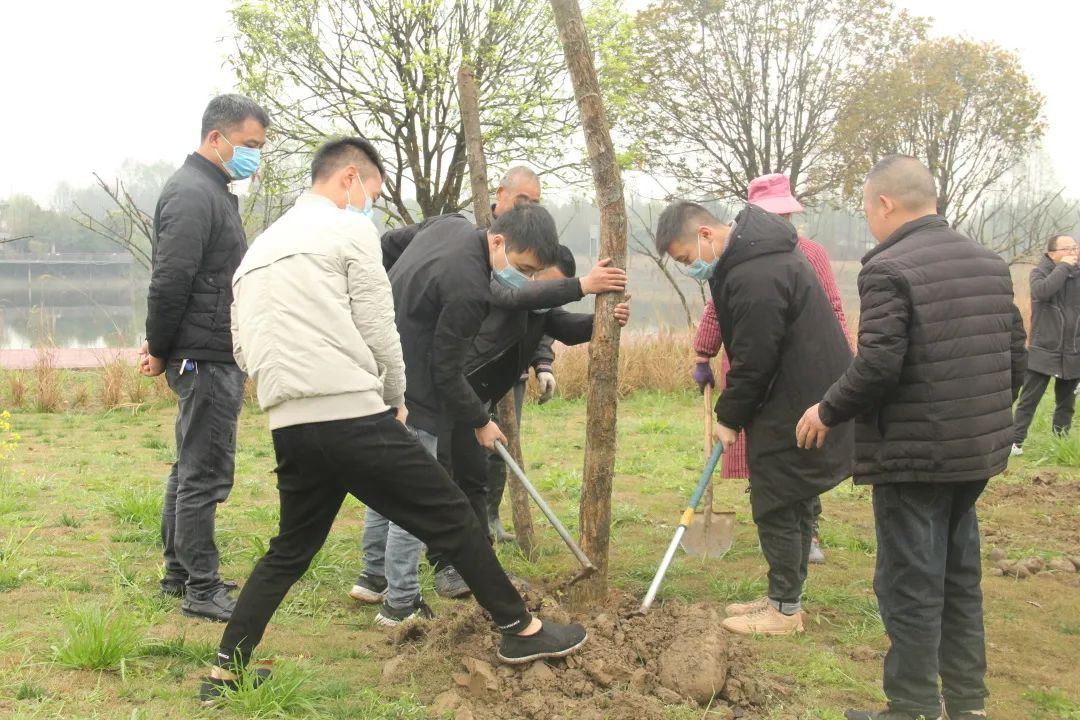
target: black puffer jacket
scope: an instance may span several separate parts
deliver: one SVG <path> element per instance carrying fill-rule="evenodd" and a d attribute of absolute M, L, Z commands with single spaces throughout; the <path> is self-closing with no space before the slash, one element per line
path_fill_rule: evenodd
<path fill-rule="evenodd" d="M 153 267 L 147 299 L 146 333 L 150 353 L 155 357 L 234 362 L 230 315 L 232 299 L 232 279 L 243 258 L 247 245 L 237 197 L 228 190 L 229 178 L 220 168 L 194 152 L 165 184 L 155 210 L 152 255 Z"/>
<path fill-rule="evenodd" d="M 849 365 L 851 351 L 819 279 L 803 254 L 796 252 L 796 229 L 782 218 L 749 205 L 736 218 L 735 228 L 710 283 L 719 326 L 731 360 L 726 389 L 716 404 L 716 418 L 727 427 L 747 430 L 752 509 L 755 519 L 778 507 L 821 494 L 851 475 L 853 449 L 852 428 L 847 423 L 830 433 L 823 449 L 801 450 L 796 446 L 795 427 L 807 407 L 812 406 Z"/>
<path fill-rule="evenodd" d="M 859 280 L 861 310 L 857 356 L 848 370 L 826 393 L 820 409 L 822 421 L 829 426 L 857 417 L 855 482 L 863 484 L 902 482 L 953 482 L 986 480 L 1005 470 L 1011 443 L 1012 403 L 1022 381 L 1025 357 L 1023 325 L 1013 301 L 1013 288 L 1009 268 L 1001 258 L 950 228 L 943 217 L 932 215 L 909 222 L 864 257 Z"/>
<path fill-rule="evenodd" d="M 1080 267 L 1054 263 L 1050 258 L 1046 256 L 1032 271 L 1030 277 L 1032 309 L 1031 337 L 1028 352 L 1028 368 L 1041 374 L 1068 379 L 1080 378 Z"/>

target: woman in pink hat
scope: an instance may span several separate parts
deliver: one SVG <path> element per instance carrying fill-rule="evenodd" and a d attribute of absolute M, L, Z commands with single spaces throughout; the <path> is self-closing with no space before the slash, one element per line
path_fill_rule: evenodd
<path fill-rule="evenodd" d="M 792 194 L 790 181 L 787 175 L 776 173 L 755 178 L 749 185 L 748 202 L 790 221 L 791 215 L 803 211 L 803 206 Z M 707 302 L 694 342 L 694 348 L 697 355 L 693 378 L 701 391 L 707 385 L 716 386 L 710 363 L 723 345 L 714 305 L 711 299 Z M 815 271 L 828 297 L 845 336 L 850 339 L 839 291 L 826 250 L 818 243 L 799 234 L 797 247 L 807 258 Z M 746 433 L 740 433 L 738 440 L 731 450 L 723 455 L 721 476 L 726 479 L 748 479 Z M 825 563 L 825 556 L 820 547 L 817 519 L 822 510 L 819 499 L 816 504 L 810 563 Z M 722 357 L 719 384 L 721 391 L 726 387 L 726 377 L 731 365 L 726 351 Z"/>

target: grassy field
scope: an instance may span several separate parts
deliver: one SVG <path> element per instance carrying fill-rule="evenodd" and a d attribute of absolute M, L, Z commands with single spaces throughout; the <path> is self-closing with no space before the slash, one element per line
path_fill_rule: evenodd
<path fill-rule="evenodd" d="M 359 569 L 360 505 L 350 500 L 305 579 L 289 594 L 259 652 L 275 660 L 275 682 L 255 693 L 243 693 L 222 710 L 202 711 L 192 699 L 219 638 L 222 626 L 185 619 L 178 612 L 179 601 L 157 596 L 160 553 L 157 534 L 163 480 L 173 457 L 171 405 L 152 402 L 110 412 L 14 413 L 10 422 L 22 440 L 6 451 L 0 437 L 0 526 L 0 716 L 15 718 L 167 718 L 212 717 L 425 718 L 432 697 L 450 685 L 457 658 L 432 658 L 424 674 L 384 681 L 382 667 L 396 650 L 372 624 L 375 609 L 356 605 L 345 595 Z M 838 720 L 845 706 L 879 704 L 880 656 L 886 645 L 872 590 L 874 538 L 869 492 L 846 483 L 825 497 L 822 532 L 829 564 L 811 569 L 805 603 L 811 619 L 805 636 L 748 641 L 762 669 L 791 691 L 772 700 L 760 717 Z M 690 393 L 635 393 L 620 407 L 620 442 L 613 510 L 612 583 L 640 595 L 650 580 L 702 462 L 700 398 Z M 1026 580 L 985 577 L 992 718 L 1068 720 L 1080 717 L 1080 574 L 1044 573 Z M 981 503 L 985 551 L 997 546 L 1018 558 L 1036 554 L 1046 559 L 1080 552 L 1080 441 L 1050 441 L 1044 407 L 1024 457 L 993 483 Z M 272 450 L 264 416 L 247 408 L 242 416 L 235 490 L 218 515 L 224 577 L 244 580 L 275 530 L 277 515 Z M 558 400 L 526 411 L 524 452 L 531 477 L 572 530 L 576 528 L 584 433 L 584 403 Z M 677 559 L 662 594 L 720 605 L 761 595 L 766 571 L 749 520 L 743 484 L 731 481 L 717 486 L 717 505 L 738 510 L 738 535 L 734 551 L 721 561 Z M 505 564 L 523 577 L 554 581 L 570 574 L 573 560 L 536 514 L 541 556 L 534 565 L 502 547 Z M 697 716 L 673 706 L 672 718 Z M 447 606 L 428 591 L 437 612 Z"/>

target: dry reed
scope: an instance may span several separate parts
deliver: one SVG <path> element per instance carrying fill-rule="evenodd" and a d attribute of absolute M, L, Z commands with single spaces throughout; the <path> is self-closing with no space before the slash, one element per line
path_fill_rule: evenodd
<path fill-rule="evenodd" d="M 50 350 L 42 348 L 38 350 L 33 372 L 35 383 L 34 407 L 37 412 L 44 413 L 52 413 L 60 411 L 63 407 L 62 384 L 59 370 L 56 366 L 54 355 Z"/>

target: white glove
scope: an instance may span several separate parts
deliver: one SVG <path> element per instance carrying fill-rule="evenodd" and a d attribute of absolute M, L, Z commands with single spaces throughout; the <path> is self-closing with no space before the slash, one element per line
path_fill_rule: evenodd
<path fill-rule="evenodd" d="M 538 402 L 543 404 L 552 399 L 556 389 L 556 384 L 555 377 L 551 371 L 541 371 L 536 374 L 541 393 Z"/>

